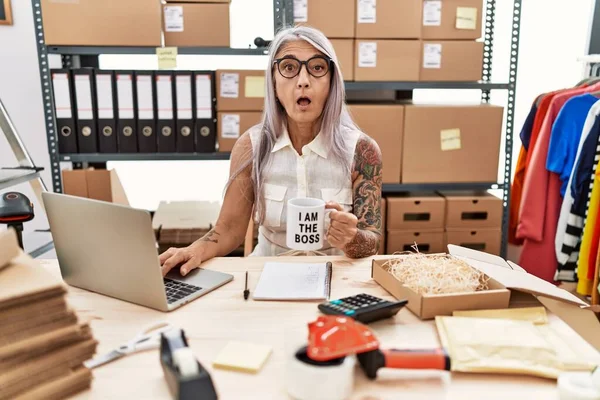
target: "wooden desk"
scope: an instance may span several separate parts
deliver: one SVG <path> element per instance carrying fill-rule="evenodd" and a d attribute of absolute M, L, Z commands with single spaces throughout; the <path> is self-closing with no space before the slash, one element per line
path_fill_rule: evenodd
<path fill-rule="evenodd" d="M 171 313 L 164 313 L 71 287 L 68 296 L 69 303 L 81 317 L 93 318 L 91 325 L 95 338 L 99 341 L 98 354 L 108 352 L 134 336 L 142 326 L 160 320 L 166 320 L 184 330 L 189 340 L 189 344 L 198 359 L 211 375 L 221 399 L 288 399 L 284 385 L 286 360 L 304 342 L 307 335 L 307 324 L 319 315 L 315 302 L 261 302 L 243 299 L 244 273 L 249 270 L 249 287 L 252 294 L 266 258 L 221 258 L 208 261 L 204 267 L 232 273 L 235 279 L 223 287 Z M 369 381 L 357 367 L 353 400 L 416 399 L 558 399 L 555 381 L 532 377 L 453 373 L 430 371 L 405 371 L 381 370 L 377 381 Z M 132 355 L 95 369 L 92 389 L 77 396 L 76 399 L 169 399 L 170 395 L 159 361 L 158 349 Z M 383 347 L 416 348 L 430 348 L 439 346 L 436 330 L 432 321 L 423 322 L 404 308 L 395 318 L 371 324 Z M 257 375 L 213 369 L 211 363 L 221 349 L 229 340 L 241 340 L 272 345 L 273 352 L 263 368 Z M 338 298 L 364 292 L 385 298 L 392 299 L 370 276 L 370 259 L 353 261 L 338 257 L 330 257 L 334 264 L 332 298 Z M 576 334 L 556 316 L 550 316 L 552 324 L 568 334 Z M 39 260 L 43 265 L 54 273 L 60 275 L 57 260 Z M 324 258 L 294 257 L 278 261 L 322 261 Z"/>

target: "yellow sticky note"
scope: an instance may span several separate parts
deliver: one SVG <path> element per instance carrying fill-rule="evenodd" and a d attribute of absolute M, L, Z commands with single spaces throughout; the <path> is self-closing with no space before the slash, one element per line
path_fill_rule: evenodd
<path fill-rule="evenodd" d="M 456 14 L 456 29 L 475 30 L 477 26 L 477 8 L 473 7 L 457 7 Z"/>
<path fill-rule="evenodd" d="M 213 367 L 216 368 L 226 369 L 244 372 L 255 373 L 259 371 L 262 367 L 271 353 L 272 350 L 270 346 L 236 341 L 230 341 L 221 351 L 213 362 Z"/>
<path fill-rule="evenodd" d="M 515 320 L 528 321 L 537 324 L 544 324 L 548 323 L 547 313 L 544 307 L 528 307 L 524 308 L 496 309 L 482 310 L 454 311 L 452 316 L 459 317 L 484 318 L 510 319 Z"/>
<path fill-rule="evenodd" d="M 164 47 L 156 49 L 156 53 L 158 58 L 158 69 L 173 69 L 177 67 L 177 56 L 178 52 L 177 47 Z"/>
<path fill-rule="evenodd" d="M 444 130 L 441 130 L 440 135 L 441 133 L 441 150 L 444 151 L 454 150 L 461 149 L 461 134 L 460 129 L 448 129 Z"/>
<path fill-rule="evenodd" d="M 265 78 L 262 76 L 247 76 L 245 79 L 245 97 L 250 98 L 265 98 Z"/>

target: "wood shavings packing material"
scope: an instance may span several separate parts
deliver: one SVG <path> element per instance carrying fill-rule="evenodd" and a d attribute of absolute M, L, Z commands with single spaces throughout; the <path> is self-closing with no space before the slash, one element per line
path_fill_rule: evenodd
<path fill-rule="evenodd" d="M 419 294 L 441 294 L 474 292 L 488 289 L 487 282 L 489 278 L 481 272 L 473 268 L 465 262 L 449 255 L 435 255 L 414 254 L 387 261 L 386 265 L 390 272 L 403 284 Z"/>

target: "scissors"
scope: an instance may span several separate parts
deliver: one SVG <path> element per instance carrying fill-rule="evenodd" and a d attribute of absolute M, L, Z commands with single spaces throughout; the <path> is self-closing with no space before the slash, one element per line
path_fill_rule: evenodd
<path fill-rule="evenodd" d="M 174 327 L 168 323 L 163 321 L 150 325 L 143 329 L 133 338 L 129 341 L 108 353 L 89 360 L 84 363 L 85 367 L 92 369 L 128 355 L 134 353 L 150 349 L 158 348 L 160 344 L 160 340 L 161 334 L 170 330 Z"/>

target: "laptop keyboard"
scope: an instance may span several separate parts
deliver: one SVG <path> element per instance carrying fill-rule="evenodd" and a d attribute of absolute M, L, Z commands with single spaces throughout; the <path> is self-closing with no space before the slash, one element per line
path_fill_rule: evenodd
<path fill-rule="evenodd" d="M 190 285 L 182 282 L 164 278 L 165 287 L 167 296 L 168 304 L 173 303 L 203 289 L 202 288 L 194 285 Z"/>

